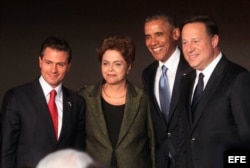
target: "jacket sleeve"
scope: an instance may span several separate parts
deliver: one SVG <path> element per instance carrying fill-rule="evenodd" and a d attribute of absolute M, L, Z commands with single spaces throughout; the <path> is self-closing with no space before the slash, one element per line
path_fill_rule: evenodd
<path fill-rule="evenodd" d="M 238 131 L 239 136 L 241 141 L 244 145 L 249 144 L 246 146 L 250 149 L 249 145 L 250 137 L 250 100 L 250 73 L 248 72 L 242 72 L 244 73 L 240 73 L 234 81 L 234 82 L 232 86 L 230 98 L 231 104 L 231 108 Z"/>
<path fill-rule="evenodd" d="M 149 146 L 151 154 L 152 166 L 152 168 L 155 168 L 155 144 L 154 131 L 152 122 L 150 109 L 148 97 L 146 95 L 147 99 L 146 98 L 147 104 L 146 102 L 147 106 L 147 117 L 148 133 L 148 137 L 150 141 L 150 146 Z"/>
<path fill-rule="evenodd" d="M 84 97 L 79 96 L 79 98 L 77 100 L 77 109 L 76 109 L 78 113 L 76 114 L 78 114 L 77 121 L 78 125 L 77 123 L 77 130 L 75 144 L 75 148 L 81 150 L 85 150 L 86 145 L 85 142 L 86 137 L 85 130 L 86 127 L 85 122 L 85 108 L 86 110 L 85 102 L 83 98 Z"/>
<path fill-rule="evenodd" d="M 18 102 L 16 97 L 13 93 L 12 91 L 8 91 L 5 95 L 3 101 L 1 111 L 1 132 L 0 130 L 1 136 L 0 135 L 1 141 L 1 148 L 0 146 L 1 152 L 1 167 L 8 168 L 16 168 L 16 162 L 17 148 L 19 137 L 21 125 L 21 123 L 19 115 L 19 111 L 18 106 L 19 108 Z"/>

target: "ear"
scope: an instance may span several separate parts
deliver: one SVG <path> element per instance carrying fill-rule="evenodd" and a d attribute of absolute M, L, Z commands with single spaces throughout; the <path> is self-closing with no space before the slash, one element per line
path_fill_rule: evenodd
<path fill-rule="evenodd" d="M 67 73 L 69 71 L 72 64 L 73 63 L 69 63 L 67 69 Z"/>
<path fill-rule="evenodd" d="M 178 40 L 180 36 L 180 29 L 178 28 L 174 28 L 173 31 L 173 38 L 174 40 Z"/>
<path fill-rule="evenodd" d="M 212 38 L 212 41 L 211 41 L 213 48 L 216 48 L 218 46 L 219 40 L 219 36 L 218 35 L 214 35 Z"/>
<path fill-rule="evenodd" d="M 42 60 L 41 56 L 37 57 L 39 58 L 39 66 L 41 69 Z"/>
<path fill-rule="evenodd" d="M 129 65 L 127 70 L 127 74 L 129 74 L 130 70 L 132 69 L 133 65 Z"/>

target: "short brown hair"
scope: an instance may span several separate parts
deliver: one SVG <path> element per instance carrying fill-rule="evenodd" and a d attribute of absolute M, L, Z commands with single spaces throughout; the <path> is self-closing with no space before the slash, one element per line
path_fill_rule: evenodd
<path fill-rule="evenodd" d="M 102 61 L 103 55 L 107 50 L 115 50 L 121 53 L 122 56 L 128 65 L 132 65 L 135 59 L 136 48 L 134 43 L 131 37 L 127 36 L 110 36 L 112 37 L 105 38 L 102 43 L 100 47 L 96 49 L 99 59 L 100 63 Z"/>
<path fill-rule="evenodd" d="M 63 51 L 67 52 L 68 56 L 68 62 L 70 63 L 72 59 L 72 51 L 70 46 L 66 40 L 60 37 L 51 36 L 47 38 L 46 38 L 42 44 L 41 48 L 40 49 L 40 57 L 42 58 L 44 54 L 44 52 L 46 48 L 50 48 L 55 49 L 59 51 Z"/>

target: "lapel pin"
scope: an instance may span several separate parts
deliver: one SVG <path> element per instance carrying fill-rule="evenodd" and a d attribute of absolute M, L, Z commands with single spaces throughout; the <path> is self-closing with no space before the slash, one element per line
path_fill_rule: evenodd
<path fill-rule="evenodd" d="M 68 100 L 68 104 L 71 108 L 72 104 L 70 101 L 69 102 Z"/>

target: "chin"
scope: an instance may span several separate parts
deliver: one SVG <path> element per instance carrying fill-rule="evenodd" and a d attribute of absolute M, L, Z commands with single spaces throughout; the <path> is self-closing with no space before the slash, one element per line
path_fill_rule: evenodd
<path fill-rule="evenodd" d="M 158 56 L 159 57 L 154 57 L 156 60 L 161 61 L 165 58 L 164 57 Z"/>

